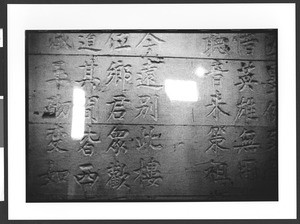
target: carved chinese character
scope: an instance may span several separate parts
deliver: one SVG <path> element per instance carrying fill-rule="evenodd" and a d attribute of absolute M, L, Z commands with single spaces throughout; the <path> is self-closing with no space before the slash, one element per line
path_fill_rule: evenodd
<path fill-rule="evenodd" d="M 277 150 L 278 146 L 278 137 L 277 130 L 273 129 L 274 130 L 270 130 L 268 131 L 268 135 L 267 140 L 268 138 L 267 147 L 267 151 L 273 151 Z"/>
<path fill-rule="evenodd" d="M 116 87 L 120 83 L 122 87 L 122 91 L 126 91 L 129 90 L 125 88 L 126 83 L 128 85 L 132 84 L 131 80 L 132 76 L 131 70 L 132 66 L 129 64 L 124 64 L 122 60 L 119 60 L 116 62 L 113 61 L 107 71 L 107 80 L 105 84 L 107 86 L 109 86 L 114 80 Z"/>
<path fill-rule="evenodd" d="M 78 151 L 83 151 L 83 154 L 86 156 L 92 156 L 93 152 L 94 152 L 94 144 L 96 143 L 100 143 L 100 135 L 97 139 L 96 136 L 99 135 L 95 132 L 91 130 L 91 127 L 92 126 L 88 125 L 88 130 L 84 132 L 84 135 L 80 142 L 80 149 L 79 147 Z"/>
<path fill-rule="evenodd" d="M 206 152 L 207 152 L 211 150 L 215 153 L 219 152 L 220 151 L 225 151 L 230 150 L 222 145 L 225 140 L 227 140 L 222 135 L 226 133 L 225 128 L 224 126 L 212 126 L 208 134 L 209 136 L 210 134 L 210 138 L 209 140 L 211 144 L 205 151 Z"/>
<path fill-rule="evenodd" d="M 157 45 L 165 42 L 164 40 L 158 37 L 151 33 L 146 33 L 141 40 L 136 46 L 137 47 L 141 46 L 142 47 L 147 49 L 146 55 L 152 53 L 153 49 L 153 47 L 157 46 Z"/>
<path fill-rule="evenodd" d="M 109 146 L 106 152 L 108 152 L 111 150 L 116 154 L 114 155 L 118 156 L 120 152 L 127 153 L 127 148 L 126 144 L 125 139 L 129 134 L 129 131 L 126 129 L 121 129 L 117 127 L 114 127 L 110 132 L 108 136 L 108 137 L 112 139 L 112 141 Z"/>
<path fill-rule="evenodd" d="M 222 114 L 229 116 L 230 116 L 229 112 L 227 112 L 220 106 L 225 105 L 226 105 L 226 103 L 221 101 L 222 100 L 221 93 L 217 90 L 216 89 L 216 93 L 211 95 L 212 99 L 210 104 L 204 105 L 207 107 L 212 107 L 212 110 L 205 116 L 208 117 L 211 115 L 212 115 L 215 120 L 218 120 L 221 113 Z"/>
<path fill-rule="evenodd" d="M 256 45 L 259 41 L 255 36 L 254 34 L 248 33 L 242 33 L 240 34 L 239 34 L 233 38 L 233 41 L 237 42 L 237 48 L 238 54 L 242 55 L 244 54 L 249 55 L 253 55 L 254 49 Z"/>
<path fill-rule="evenodd" d="M 128 43 L 129 35 L 131 34 L 125 33 L 111 33 L 108 38 L 105 44 L 109 44 L 110 49 L 117 50 L 127 50 L 131 49 L 131 47 Z"/>
<path fill-rule="evenodd" d="M 111 118 L 112 118 L 115 120 L 124 120 L 124 116 L 126 115 L 126 109 L 124 104 L 127 103 L 127 104 L 131 102 L 130 101 L 124 94 L 119 94 L 121 95 L 116 95 L 113 97 L 114 99 L 113 101 L 105 103 L 108 105 L 112 105 L 109 115 L 108 120 Z"/>
<path fill-rule="evenodd" d="M 93 186 L 97 180 L 98 180 L 99 176 L 97 172 L 92 172 L 93 168 L 93 165 L 89 163 L 87 164 L 83 164 L 79 166 L 79 167 L 82 172 L 74 176 L 77 183 L 81 185 L 86 185 Z"/>
<path fill-rule="evenodd" d="M 272 94 L 276 92 L 277 85 L 276 72 L 276 64 L 271 64 L 266 66 L 268 76 L 268 80 L 267 78 L 266 82 L 262 82 L 263 85 L 266 89 L 266 93 L 268 94 Z"/>
<path fill-rule="evenodd" d="M 79 184 L 82 188 L 84 192 L 85 197 L 87 197 L 88 192 L 92 190 L 92 188 L 99 178 L 99 174 L 96 172 L 91 171 L 94 169 L 93 165 L 89 163 L 86 164 L 83 164 L 79 166 L 79 168 L 81 171 L 81 173 L 79 173 L 76 175 L 74 175 L 74 178 L 77 184 Z"/>
<path fill-rule="evenodd" d="M 235 150 L 236 148 L 238 153 L 239 153 L 242 151 L 246 152 L 247 153 L 254 153 L 259 149 L 260 145 L 261 144 L 255 143 L 254 137 L 255 139 L 256 135 L 255 131 L 251 130 L 248 130 L 244 129 L 240 136 L 241 140 L 241 145 L 234 146 Z"/>
<path fill-rule="evenodd" d="M 266 56 L 275 56 L 277 52 L 277 40 L 276 35 L 270 34 L 266 34 L 265 39 L 265 52 Z"/>
<path fill-rule="evenodd" d="M 221 86 L 221 80 L 224 76 L 223 77 L 223 73 L 228 73 L 229 70 L 227 70 L 223 68 L 224 64 L 219 60 L 214 60 L 211 64 L 211 70 L 208 72 L 204 74 L 207 75 L 211 75 L 213 79 L 213 85 L 214 87 L 219 86 Z"/>
<path fill-rule="evenodd" d="M 211 34 L 211 35 L 202 39 L 205 40 L 206 44 L 206 45 L 204 53 L 205 54 L 208 56 L 210 56 L 216 51 L 221 54 L 225 54 L 228 55 L 230 51 L 229 38 L 218 35 Z"/>
<path fill-rule="evenodd" d="M 94 52 L 98 52 L 102 50 L 98 48 L 95 48 L 96 36 L 95 34 L 91 33 L 87 34 L 80 34 L 79 37 L 80 38 L 79 42 L 80 46 L 79 45 L 78 50 L 88 50 Z"/>
<path fill-rule="evenodd" d="M 246 123 L 248 123 L 252 120 L 256 120 L 259 118 L 256 116 L 256 112 L 255 103 L 253 97 L 251 97 L 246 99 L 245 97 L 241 97 L 241 99 L 239 103 L 237 103 L 237 107 L 238 109 L 237 114 L 235 118 L 235 121 L 242 118 L 243 116 L 245 119 Z"/>
<path fill-rule="evenodd" d="M 163 88 L 163 85 L 157 84 L 156 77 L 156 70 L 158 69 L 158 65 L 165 62 L 160 58 L 147 58 L 147 62 L 143 64 L 143 67 L 140 72 L 137 73 L 138 77 L 136 80 L 137 82 L 137 86 L 138 88 L 143 87 L 156 90 L 159 90 Z"/>
<path fill-rule="evenodd" d="M 160 165 L 161 164 L 157 161 L 156 161 L 152 156 L 148 162 L 147 163 L 144 159 L 140 159 L 140 168 L 136 170 L 134 170 L 134 173 L 137 174 L 137 175 L 134 180 L 135 181 L 139 179 L 140 183 L 140 186 L 145 187 L 150 187 L 154 186 L 158 187 L 159 186 L 159 182 L 163 180 L 163 178 L 159 169 Z"/>
<path fill-rule="evenodd" d="M 49 47 L 52 49 L 58 50 L 63 49 L 69 49 L 73 48 L 73 43 L 69 38 L 69 36 L 63 33 L 56 33 L 58 34 L 54 34 L 50 39 L 49 37 Z"/>
<path fill-rule="evenodd" d="M 55 151 L 60 152 L 64 152 L 68 151 L 68 150 L 60 146 L 61 142 L 63 142 L 63 138 L 65 138 L 67 137 L 67 133 L 64 130 L 63 126 L 60 124 L 55 124 L 54 128 L 48 128 L 47 131 L 47 137 L 50 138 L 50 141 L 47 146 L 51 148 L 46 150 L 49 152 Z"/>
<path fill-rule="evenodd" d="M 47 185 L 51 183 L 56 184 L 64 183 L 68 181 L 69 171 L 67 170 L 54 170 L 54 161 L 50 160 L 47 172 L 40 175 L 39 176 L 43 181 L 44 182 L 40 185 L 44 186 Z"/>
<path fill-rule="evenodd" d="M 58 90 L 62 87 L 64 83 L 70 83 L 70 79 L 68 78 L 68 74 L 66 73 L 64 69 L 65 63 L 64 61 L 56 61 L 52 63 L 53 69 L 54 67 L 53 72 L 54 78 L 52 79 L 46 80 L 47 83 L 51 83 L 53 82 L 55 83 Z"/>
<path fill-rule="evenodd" d="M 206 175 L 205 178 L 206 178 L 212 182 L 219 184 L 219 183 L 224 185 L 228 183 L 231 183 L 232 185 L 232 181 L 230 177 L 229 179 L 228 172 L 228 164 L 224 162 L 216 162 L 213 160 L 211 160 L 210 164 L 211 166 L 209 167 L 204 171 Z"/>
<path fill-rule="evenodd" d="M 141 129 L 141 137 L 137 137 L 136 140 L 137 145 L 136 146 L 138 151 L 148 149 L 149 147 L 154 150 L 160 150 L 164 147 L 160 144 L 154 144 L 153 142 L 161 138 L 161 133 L 157 134 L 154 133 L 154 127 L 152 126 L 150 126 L 150 131 L 148 131 L 147 132 L 146 127 L 142 126 Z"/>
<path fill-rule="evenodd" d="M 277 118 L 277 109 L 276 105 L 274 101 L 270 100 L 267 104 L 265 109 L 263 113 L 263 116 L 266 116 L 269 120 L 271 122 L 275 122 Z"/>
<path fill-rule="evenodd" d="M 87 98 L 87 100 L 85 108 L 85 115 L 86 119 L 94 122 L 97 122 L 96 116 L 95 118 L 94 115 L 95 106 L 99 99 L 99 96 L 91 96 Z"/>
<path fill-rule="evenodd" d="M 126 166 L 125 164 L 121 163 L 118 161 L 114 162 L 116 163 L 111 162 L 109 167 L 107 167 L 107 173 L 109 177 L 109 178 L 106 184 L 107 185 L 111 188 L 114 189 L 118 190 L 122 188 L 120 187 L 126 187 L 124 188 L 130 189 L 129 185 L 125 183 L 127 182 L 125 181 L 129 178 L 130 174 L 127 172 L 125 172 Z"/>
<path fill-rule="evenodd" d="M 140 101 L 140 106 L 134 107 L 138 110 L 138 114 L 136 115 L 134 119 L 136 119 L 142 116 L 144 118 L 145 118 L 147 114 L 149 116 L 155 121 L 159 120 L 158 119 L 158 95 L 155 94 L 154 96 L 148 95 L 142 95 L 138 96 Z"/>
<path fill-rule="evenodd" d="M 238 166 L 240 174 L 240 177 L 243 179 L 252 180 L 257 178 L 257 171 L 256 160 L 252 159 L 246 159 L 248 160 L 243 160 L 239 162 Z"/>
<path fill-rule="evenodd" d="M 61 96 L 62 95 L 58 94 L 57 95 L 47 98 L 48 103 L 46 107 L 45 105 L 44 111 L 42 117 L 45 118 L 55 118 L 64 117 L 68 115 L 71 105 L 71 101 L 69 101 L 61 102 Z"/>
<path fill-rule="evenodd" d="M 95 90 L 100 84 L 101 80 L 98 78 L 94 77 L 95 67 L 96 67 L 99 65 L 95 63 L 95 59 L 93 56 L 90 60 L 90 62 L 85 61 L 85 64 L 80 66 L 79 67 L 79 68 L 84 70 L 84 75 L 83 79 L 75 81 L 75 82 L 80 84 L 81 88 L 82 87 L 89 85 L 92 85 L 92 89 Z"/>
<path fill-rule="evenodd" d="M 251 72 L 255 69 L 255 65 L 254 67 L 253 62 L 249 62 L 248 65 L 244 62 L 241 62 L 241 68 L 237 69 L 238 72 L 243 74 L 239 76 L 239 81 L 241 82 L 235 83 L 236 84 L 234 85 L 239 87 L 239 91 L 242 91 L 247 87 L 251 90 L 253 91 L 253 84 L 258 84 L 258 81 L 254 79 L 254 73 Z"/>

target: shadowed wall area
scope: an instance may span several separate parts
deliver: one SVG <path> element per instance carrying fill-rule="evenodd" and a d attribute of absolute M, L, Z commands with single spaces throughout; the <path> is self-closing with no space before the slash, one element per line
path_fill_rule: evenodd
<path fill-rule="evenodd" d="M 26 82 L 27 118 L 26 166 L 27 202 L 76 201 L 227 201 L 278 200 L 277 56 L 277 30 L 167 31 L 94 31 L 90 32 L 84 31 L 26 31 L 26 42 L 27 73 Z"/>

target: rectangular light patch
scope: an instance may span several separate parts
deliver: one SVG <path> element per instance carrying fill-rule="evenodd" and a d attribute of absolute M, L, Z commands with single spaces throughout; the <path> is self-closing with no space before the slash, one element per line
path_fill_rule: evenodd
<path fill-rule="evenodd" d="M 3 30 L 4 29 L 0 28 L 0 48 L 3 48 Z"/>
<path fill-rule="evenodd" d="M 184 101 L 193 102 L 198 101 L 198 92 L 197 85 L 195 81 L 179 80 L 175 80 L 167 79 L 165 82 L 165 89 L 166 93 L 171 101 Z"/>
<path fill-rule="evenodd" d="M 73 91 L 73 105 L 72 118 L 72 122 L 71 137 L 78 140 L 82 138 L 84 136 L 85 116 L 85 94 L 84 90 L 75 87 Z"/>

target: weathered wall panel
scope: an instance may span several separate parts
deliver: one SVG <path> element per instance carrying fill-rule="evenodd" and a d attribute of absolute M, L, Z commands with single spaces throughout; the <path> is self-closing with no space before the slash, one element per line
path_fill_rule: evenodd
<path fill-rule="evenodd" d="M 27 75 L 28 79 L 27 144 L 27 201 L 60 201 L 85 200 L 90 201 L 207 200 L 277 200 L 277 70 L 276 51 L 276 32 L 269 32 L 257 33 L 129 33 L 125 34 L 111 33 L 69 33 L 31 32 L 27 34 L 28 54 Z M 82 88 L 85 92 L 85 133 L 81 139 L 75 140 L 71 136 L 74 100 L 73 95 L 73 87 Z M 168 94 L 166 80 L 188 81 L 195 83 L 199 98 L 195 102 L 173 101 Z M 189 90 L 179 86 L 175 91 L 183 94 Z"/>

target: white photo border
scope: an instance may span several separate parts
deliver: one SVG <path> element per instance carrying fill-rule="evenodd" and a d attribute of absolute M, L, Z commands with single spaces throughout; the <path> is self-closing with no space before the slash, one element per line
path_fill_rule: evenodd
<path fill-rule="evenodd" d="M 54 219 L 58 220 L 87 219 L 123 220 L 130 219 L 287 219 L 296 219 L 297 210 L 296 181 L 296 62 L 295 3 L 286 4 L 159 4 L 95 5 L 81 5 L 11 4 L 7 4 L 8 38 L 8 141 L 8 220 L 35 220 Z M 172 202 L 148 203 L 144 202 L 110 203 L 26 203 L 25 131 L 25 30 L 84 30 L 117 29 L 239 29 L 278 29 L 278 63 L 279 133 L 279 202 Z"/>

